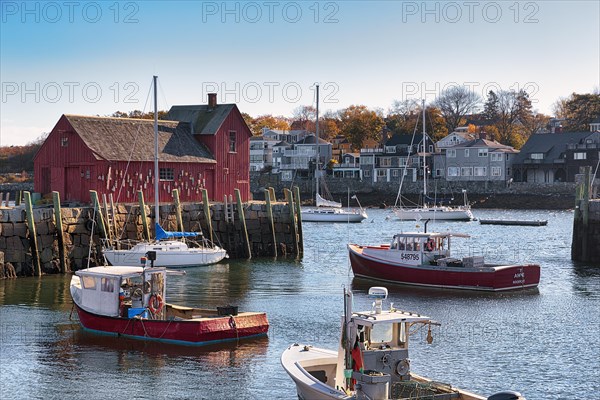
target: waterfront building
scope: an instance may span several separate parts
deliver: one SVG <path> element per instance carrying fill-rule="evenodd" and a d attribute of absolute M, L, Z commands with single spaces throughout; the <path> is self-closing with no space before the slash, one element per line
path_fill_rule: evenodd
<path fill-rule="evenodd" d="M 90 202 L 89 190 L 96 190 L 100 196 L 112 193 L 116 202 L 138 202 L 137 191 L 141 190 L 147 199 L 154 198 L 154 120 L 68 115 L 62 115 L 34 158 L 34 187 L 36 192 L 46 195 L 53 191 L 58 191 L 63 201 L 80 202 Z M 211 200 L 222 200 L 224 195 L 234 195 L 234 189 L 239 189 L 243 202 L 250 199 L 249 172 L 249 139 L 252 135 L 236 104 L 217 104 L 216 94 L 209 94 L 208 105 L 189 105 L 173 106 L 169 112 L 167 121 L 159 121 L 159 179 L 160 201 L 172 202 L 172 189 L 178 189 L 181 201 L 197 201 L 202 188 L 206 189 Z"/>
<path fill-rule="evenodd" d="M 509 181 L 512 176 L 511 167 L 515 157 L 519 152 L 512 147 L 504 145 L 494 141 L 481 138 L 477 138 L 440 149 L 434 156 L 434 177 L 451 182 L 484 181 Z"/>

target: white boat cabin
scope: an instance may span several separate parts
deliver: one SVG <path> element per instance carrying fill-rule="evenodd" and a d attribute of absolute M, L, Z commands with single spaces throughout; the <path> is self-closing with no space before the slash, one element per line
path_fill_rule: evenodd
<path fill-rule="evenodd" d="M 164 303 L 166 288 L 166 269 L 158 267 L 152 268 L 121 266 L 103 266 L 77 271 L 71 282 L 71 293 L 76 304 L 84 310 L 97 315 L 117 317 L 131 317 L 136 313 L 148 318 L 147 308 L 156 309 L 156 305 L 160 305 L 161 310 Z"/>
<path fill-rule="evenodd" d="M 450 257 L 451 251 L 451 237 L 469 237 L 469 235 L 453 233 L 437 233 L 409 232 L 394 235 L 389 248 L 392 258 L 397 259 L 403 263 L 411 265 L 421 265 L 426 264 L 437 265 L 438 260 Z"/>
<path fill-rule="evenodd" d="M 383 375 L 383 381 L 387 382 L 390 387 L 397 382 L 407 382 L 411 380 L 410 369 L 410 363 L 408 351 L 409 345 L 409 336 L 413 334 L 421 327 L 425 326 L 429 327 L 427 338 L 431 344 L 431 325 L 440 325 L 427 316 L 395 309 L 391 302 L 389 310 L 382 310 L 382 300 L 387 297 L 387 289 L 379 287 L 370 288 L 369 297 L 375 298 L 374 310 L 366 312 L 353 312 L 349 322 L 346 326 L 347 340 L 346 346 L 355 350 L 350 352 L 355 372 L 358 355 L 362 358 L 362 369 L 366 375 L 371 370 Z M 344 382 L 340 373 L 348 363 L 341 356 L 338 360 L 336 382 Z M 356 372 L 351 376 L 359 381 L 363 374 Z M 347 354 L 341 346 L 337 354 Z M 344 386 L 348 388 L 347 383 L 351 384 L 347 379 Z M 346 301 L 352 301 L 351 297 Z M 346 365 L 341 365 L 342 361 Z"/>

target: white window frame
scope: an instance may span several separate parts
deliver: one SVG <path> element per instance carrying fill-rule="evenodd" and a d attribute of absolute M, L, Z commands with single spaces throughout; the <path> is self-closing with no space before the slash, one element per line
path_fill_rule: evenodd
<path fill-rule="evenodd" d="M 535 160 L 543 160 L 544 158 L 544 154 L 542 153 L 531 153 L 530 155 L 530 159 Z"/>
<path fill-rule="evenodd" d="M 447 158 L 456 158 L 456 149 L 447 149 L 446 154 Z"/>
<path fill-rule="evenodd" d="M 458 167 L 448 167 L 448 171 L 447 176 L 450 177 L 456 177 L 460 176 L 460 168 Z"/>
<path fill-rule="evenodd" d="M 491 167 L 491 176 L 494 177 L 500 177 L 501 175 L 501 171 L 502 171 L 501 167 Z"/>
<path fill-rule="evenodd" d="M 488 155 L 488 150 L 486 149 L 479 149 L 478 152 L 478 157 L 487 157 Z"/>
<path fill-rule="evenodd" d="M 573 153 L 573 159 L 576 160 L 586 160 L 587 158 L 587 153 L 585 152 L 577 152 Z"/>
<path fill-rule="evenodd" d="M 474 176 L 479 177 L 483 177 L 487 176 L 487 167 L 474 167 Z"/>
<path fill-rule="evenodd" d="M 464 152 L 464 156 L 465 158 L 469 158 L 470 156 L 470 149 L 465 149 Z"/>
<path fill-rule="evenodd" d="M 468 177 L 473 176 L 473 167 L 461 167 L 460 172 L 461 176 L 466 176 Z"/>

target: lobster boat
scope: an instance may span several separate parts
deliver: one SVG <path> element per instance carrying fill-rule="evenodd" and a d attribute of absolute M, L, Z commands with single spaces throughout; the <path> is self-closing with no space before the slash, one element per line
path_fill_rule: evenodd
<path fill-rule="evenodd" d="M 151 340 L 188 345 L 205 345 L 256 337 L 266 336 L 269 326 L 266 314 L 261 312 L 238 312 L 237 307 L 233 306 L 218 307 L 214 310 L 189 307 L 177 305 L 166 302 L 167 276 L 171 273 L 184 274 L 176 271 L 168 271 L 163 267 L 148 266 L 146 261 L 145 266 L 110 266 L 94 267 L 76 272 L 71 281 L 70 290 L 80 322 L 84 329 L 99 333 L 145 340 Z M 149 253 L 149 259 L 154 257 Z"/>
<path fill-rule="evenodd" d="M 337 351 L 315 347 L 307 344 L 293 344 L 284 351 L 281 357 L 281 364 L 295 384 L 298 398 L 304 400 L 386 400 L 390 399 L 409 400 L 444 400 L 448 399 L 469 400 L 525 400 L 519 392 L 505 391 L 486 397 L 443 383 L 413 373 L 410 368 L 409 349 L 411 338 L 421 329 L 427 329 L 427 342 L 432 343 L 431 325 L 440 325 L 428 317 L 417 313 L 398 310 L 391 304 L 388 311 L 383 309 L 383 301 L 387 296 L 387 289 L 383 287 L 374 287 L 369 289 L 369 297 L 375 299 L 374 309 L 362 312 L 352 312 L 352 292 L 344 290 L 344 313 L 342 321 L 340 346 Z"/>
<path fill-rule="evenodd" d="M 468 239 L 469 235 L 455 233 L 411 232 L 394 235 L 389 245 L 366 246 L 355 244 L 348 244 L 350 261 L 354 276 L 403 284 L 443 288 L 494 291 L 522 290 L 537 287 L 540 279 L 540 266 L 536 264 L 495 264 L 485 263 L 483 255 L 457 258 L 451 256 L 451 239 L 456 237 Z"/>

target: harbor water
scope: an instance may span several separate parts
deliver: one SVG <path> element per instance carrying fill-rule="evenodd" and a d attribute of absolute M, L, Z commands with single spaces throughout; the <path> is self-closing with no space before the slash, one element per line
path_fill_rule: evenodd
<path fill-rule="evenodd" d="M 184 347 L 95 335 L 84 331 L 78 325 L 69 293 L 70 276 L 49 276 L 0 281 L 0 399 L 165 399 L 295 399 L 295 386 L 280 365 L 280 355 L 288 345 L 298 342 L 337 350 L 343 301 L 343 285 L 354 290 L 354 310 L 371 310 L 372 304 L 366 296 L 369 287 L 383 284 L 353 278 L 349 266 L 346 243 L 375 244 L 388 242 L 395 232 L 423 230 L 423 223 L 397 221 L 388 210 L 368 210 L 369 218 L 360 224 L 304 224 L 305 253 L 303 259 L 256 259 L 188 269 L 186 276 L 171 276 L 167 302 L 205 307 L 236 305 L 243 311 L 266 311 L 271 325 L 268 338 L 208 347 Z M 535 262 L 543 266 L 539 289 L 521 293 L 486 293 L 408 287 L 388 284 L 389 298 L 384 304 L 430 316 L 443 325 L 433 329 L 434 343 L 426 344 L 426 329 L 412 335 L 411 368 L 415 373 L 484 395 L 509 389 L 519 391 L 529 400 L 569 399 L 599 399 L 600 387 L 600 268 L 570 262 L 570 253 L 573 213 L 568 211 L 521 211 L 475 210 L 477 219 L 548 219 L 547 227 L 481 225 L 477 222 L 429 222 L 428 231 L 451 231 L 471 234 L 471 239 L 453 239 L 454 255 L 484 255 L 489 262 Z"/>

